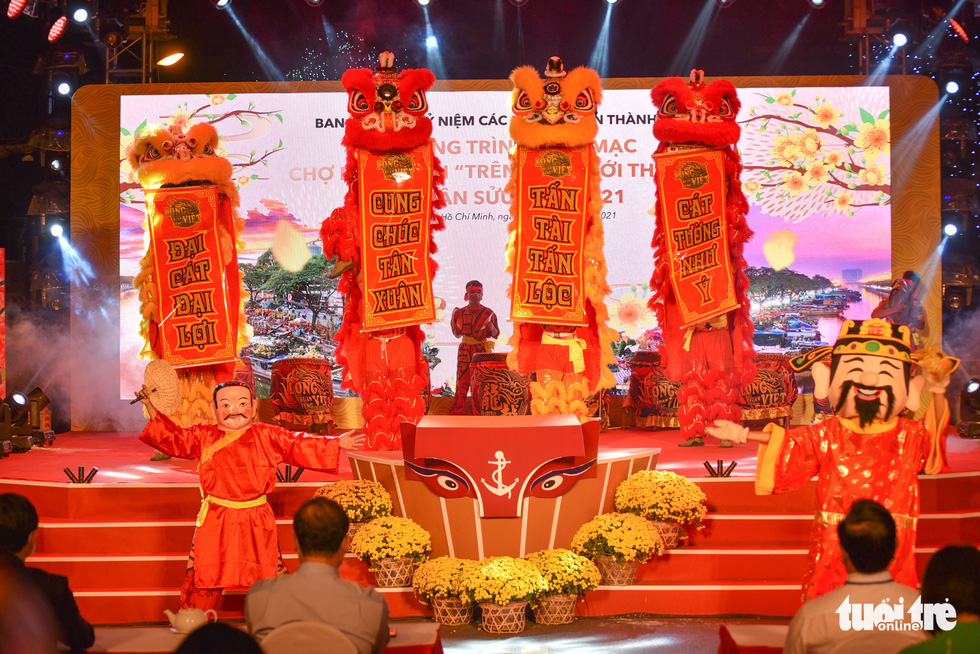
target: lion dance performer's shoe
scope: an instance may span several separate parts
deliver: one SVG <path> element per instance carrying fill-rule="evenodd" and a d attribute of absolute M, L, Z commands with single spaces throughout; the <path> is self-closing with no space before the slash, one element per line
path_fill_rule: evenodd
<path fill-rule="evenodd" d="M 679 447 L 689 447 L 702 446 L 706 445 L 705 444 L 702 436 L 696 436 L 688 439 L 678 444 Z"/>

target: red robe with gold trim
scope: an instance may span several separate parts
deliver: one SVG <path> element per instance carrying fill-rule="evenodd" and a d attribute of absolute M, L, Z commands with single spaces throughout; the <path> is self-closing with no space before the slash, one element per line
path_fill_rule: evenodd
<path fill-rule="evenodd" d="M 813 476 L 818 476 L 816 516 L 812 527 L 808 568 L 803 583 L 804 599 L 815 598 L 843 584 L 848 577 L 842 561 L 837 526 L 857 499 L 872 499 L 887 508 L 896 521 L 897 537 L 895 557 L 889 569 L 895 581 L 915 589 L 918 583 L 914 555 L 919 504 L 918 476 L 933 446 L 933 434 L 941 433 L 948 422 L 948 412 L 937 422 L 932 407 L 921 422 L 896 417 L 887 422 L 877 421 L 863 431 L 856 422 L 845 418 L 832 417 L 814 425 L 786 431 L 771 423 L 766 429 L 771 432 L 769 444 L 760 444 L 756 477 L 756 493 L 763 494 L 801 489 Z"/>
<path fill-rule="evenodd" d="M 212 447 L 216 442 L 232 433 L 220 430 L 212 424 L 181 428 L 163 414 L 158 414 L 140 433 L 140 440 L 171 456 L 188 459 L 198 459 L 202 494 L 242 503 L 269 494 L 276 486 L 276 470 L 281 463 L 317 470 L 335 472 L 338 466 L 339 442 L 337 438 L 317 437 L 262 423 L 255 423 L 233 442 L 218 449 Z M 248 508 L 232 508 L 209 503 L 204 521 L 195 531 L 193 542 L 195 581 L 198 588 L 221 588 L 250 585 L 259 579 L 276 576 L 279 560 L 279 547 L 274 513 L 268 501 Z"/>

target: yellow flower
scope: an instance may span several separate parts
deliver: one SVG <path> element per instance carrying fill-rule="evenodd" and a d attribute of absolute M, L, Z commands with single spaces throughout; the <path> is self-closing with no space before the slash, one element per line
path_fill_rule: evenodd
<path fill-rule="evenodd" d="M 808 162 L 813 161 L 820 152 L 823 145 L 823 138 L 817 133 L 815 129 L 809 128 L 801 135 L 796 135 L 793 139 L 799 149 L 801 156 L 804 156 Z"/>
<path fill-rule="evenodd" d="M 866 161 L 875 161 L 882 153 L 886 157 L 890 156 L 890 120 L 881 118 L 873 123 L 868 122 L 861 124 L 858 128 L 860 134 L 854 141 L 855 147 L 864 149 L 864 156 Z"/>
<path fill-rule="evenodd" d="M 548 592 L 548 585 L 541 573 L 535 566 L 526 560 L 502 556 L 487 559 L 473 566 L 467 566 L 462 573 L 459 585 L 460 598 L 471 603 L 489 602 L 504 605 L 516 601 L 531 601 Z"/>
<path fill-rule="evenodd" d="M 227 94 L 210 94 L 210 105 L 213 106 L 223 103 L 227 98 Z"/>
<path fill-rule="evenodd" d="M 776 96 L 775 103 L 784 106 L 793 106 L 793 96 L 789 93 L 781 92 Z"/>
<path fill-rule="evenodd" d="M 548 587 L 547 595 L 578 595 L 594 588 L 601 582 L 601 575 L 595 564 L 587 558 L 566 549 L 553 549 L 530 554 L 525 558 L 539 570 L 547 583 Z"/>
<path fill-rule="evenodd" d="M 625 332 L 627 336 L 634 337 L 653 325 L 653 314 L 642 300 L 637 299 L 633 293 L 627 292 L 622 295 L 618 301 L 612 301 L 609 305 L 609 325 L 613 330 Z"/>
<path fill-rule="evenodd" d="M 326 497 L 335 501 L 343 508 L 352 522 L 367 522 L 380 517 L 390 516 L 392 509 L 392 500 L 390 495 L 380 483 L 367 480 L 342 480 L 324 486 L 317 490 L 314 496 Z"/>
<path fill-rule="evenodd" d="M 834 198 L 833 205 L 835 213 L 846 214 L 850 211 L 851 204 L 853 203 L 853 199 L 849 192 L 845 191 Z"/>
<path fill-rule="evenodd" d="M 815 161 L 807 165 L 807 172 L 804 174 L 803 179 L 804 183 L 811 186 L 815 184 L 826 182 L 829 178 L 829 171 L 826 165 L 820 161 Z"/>
<path fill-rule="evenodd" d="M 615 495 L 615 504 L 617 511 L 639 515 L 649 520 L 653 520 L 694 524 L 698 529 L 702 528 L 701 521 L 707 513 L 706 496 L 699 486 L 681 475 L 668 471 L 645 470 L 634 474 L 618 486 Z"/>
<path fill-rule="evenodd" d="M 813 109 L 813 121 L 820 124 L 821 128 L 826 129 L 832 125 L 836 125 L 838 118 L 842 115 L 841 112 L 834 108 L 828 103 L 826 103 Z"/>
<path fill-rule="evenodd" d="M 792 138 L 784 136 L 776 136 L 774 139 L 774 147 L 770 150 L 769 154 L 779 160 L 782 165 L 792 165 L 794 160 L 801 155 L 799 146 Z"/>
<path fill-rule="evenodd" d="M 743 192 L 749 195 L 753 195 L 759 192 L 761 188 L 760 182 L 756 181 L 742 181 Z"/>
<path fill-rule="evenodd" d="M 475 561 L 444 556 L 421 563 L 415 571 L 412 583 L 415 594 L 421 603 L 427 604 L 435 597 L 459 597 L 459 584 L 465 571 L 479 564 Z"/>
<path fill-rule="evenodd" d="M 597 516 L 580 528 L 572 539 L 572 550 L 581 555 L 593 559 L 599 556 L 614 556 L 618 561 L 645 560 L 651 555 L 660 555 L 664 548 L 663 540 L 656 531 L 650 528 L 650 523 L 642 517 L 627 513 L 611 513 Z"/>
<path fill-rule="evenodd" d="M 824 162 L 828 167 L 835 168 L 842 166 L 844 162 L 843 153 L 838 150 L 826 150 L 824 156 Z"/>
<path fill-rule="evenodd" d="M 431 538 L 428 532 L 412 520 L 393 516 L 374 519 L 359 530 L 351 542 L 351 550 L 359 559 L 374 561 L 384 558 L 412 558 L 417 564 L 425 561 L 431 549 Z"/>
<path fill-rule="evenodd" d="M 872 162 L 864 169 L 859 172 L 859 178 L 866 184 L 872 186 L 877 186 L 885 183 L 886 179 L 886 175 L 883 168 Z"/>
<path fill-rule="evenodd" d="M 807 188 L 806 184 L 802 175 L 796 171 L 783 174 L 783 188 L 788 191 L 791 195 L 795 196 Z"/>
<path fill-rule="evenodd" d="M 178 131 L 185 134 L 188 128 L 194 124 L 190 112 L 181 110 L 176 110 L 173 115 L 167 118 L 165 122 L 169 127 L 170 125 L 172 131 Z"/>

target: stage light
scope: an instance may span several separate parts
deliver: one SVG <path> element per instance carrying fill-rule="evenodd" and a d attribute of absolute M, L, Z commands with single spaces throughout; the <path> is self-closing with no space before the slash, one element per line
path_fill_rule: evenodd
<path fill-rule="evenodd" d="M 64 234 L 64 230 L 61 224 L 57 223 L 51 225 L 50 232 L 55 238 L 59 238 Z"/>
<path fill-rule="evenodd" d="M 530 0 L 509 0 L 511 4 L 515 6 L 516 7 L 520 7 L 526 4 Z"/>
<path fill-rule="evenodd" d="M 426 47 L 429 49 L 434 49 L 438 47 L 438 39 L 433 35 L 431 35 L 426 38 Z"/>
<path fill-rule="evenodd" d="M 58 158 L 53 158 L 49 164 L 50 169 L 56 172 L 61 170 L 63 166 L 62 160 Z"/>
<path fill-rule="evenodd" d="M 24 423 L 29 410 L 29 402 L 28 398 L 24 393 L 18 392 L 14 392 L 6 399 L 4 403 L 10 411 L 10 425 L 17 426 Z"/>
<path fill-rule="evenodd" d="M 957 225 L 950 223 L 944 225 L 943 231 L 946 236 L 954 236 L 958 233 L 959 229 Z"/>
<path fill-rule="evenodd" d="M 27 399 L 29 403 L 30 423 L 32 428 L 36 430 L 40 430 L 40 412 L 50 405 L 50 400 L 40 387 L 36 387 L 27 394 Z"/>
<path fill-rule="evenodd" d="M 124 13 L 118 12 L 114 12 L 104 16 L 100 15 L 99 26 L 99 37 L 101 42 L 108 48 L 115 48 L 128 40 L 130 33 L 129 17 Z"/>
<path fill-rule="evenodd" d="M 717 7 L 722 8 L 722 9 L 727 8 L 734 4 L 735 0 L 714 0 Z"/>
<path fill-rule="evenodd" d="M 905 46 L 908 42 L 908 38 L 906 34 L 902 32 L 896 32 L 892 37 L 892 44 L 896 47 L 900 48 Z"/>
<path fill-rule="evenodd" d="M 64 34 L 68 20 L 66 16 L 61 16 L 52 24 L 47 37 L 48 41 L 52 43 L 56 41 Z"/>
<path fill-rule="evenodd" d="M 980 378 L 971 378 L 966 383 L 960 395 L 960 412 L 957 430 L 961 437 L 976 439 L 980 437 Z"/>
<path fill-rule="evenodd" d="M 89 13 L 87 9 L 83 8 L 79 8 L 74 11 L 72 15 L 72 19 L 77 23 L 81 24 L 86 22 L 89 18 Z"/>
<path fill-rule="evenodd" d="M 431 0 L 416 0 L 417 4 L 421 7 L 427 7 L 430 3 Z"/>
<path fill-rule="evenodd" d="M 57 85 L 56 89 L 59 94 L 65 96 L 70 94 L 72 90 L 71 85 L 67 82 L 62 81 Z"/>
<path fill-rule="evenodd" d="M 808 0 L 808 3 L 812 8 L 819 9 L 823 8 L 825 5 L 825 0 Z"/>
<path fill-rule="evenodd" d="M 323 1 L 324 0 L 305 0 L 308 5 L 312 7 L 316 7 L 322 5 Z"/>
<path fill-rule="evenodd" d="M 618 0 L 606 0 L 607 3 L 611 5 L 617 4 L 620 1 Z"/>
<path fill-rule="evenodd" d="M 16 17 L 21 14 L 27 4 L 27 0 L 11 0 L 8 5 L 7 12 L 7 16 L 12 19 Z"/>
<path fill-rule="evenodd" d="M 231 4 L 231 0 L 211 0 L 212 4 L 218 9 L 224 9 Z"/>
<path fill-rule="evenodd" d="M 956 94 L 959 92 L 960 88 L 959 82 L 956 80 L 948 80 L 945 85 L 944 89 L 946 93 L 951 94 Z"/>
<path fill-rule="evenodd" d="M 174 64 L 183 58 L 185 53 L 177 46 L 172 45 L 161 49 L 161 56 L 157 63 L 157 65 L 166 67 Z"/>

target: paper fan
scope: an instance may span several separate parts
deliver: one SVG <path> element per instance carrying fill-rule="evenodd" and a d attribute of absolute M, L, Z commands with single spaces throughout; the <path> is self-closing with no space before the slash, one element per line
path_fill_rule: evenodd
<path fill-rule="evenodd" d="M 151 403 L 159 412 L 169 416 L 174 414 L 180 406 L 181 396 L 179 381 L 175 370 L 164 359 L 157 359 L 148 363 L 144 372 L 144 383 L 148 391 L 148 397 Z"/>

